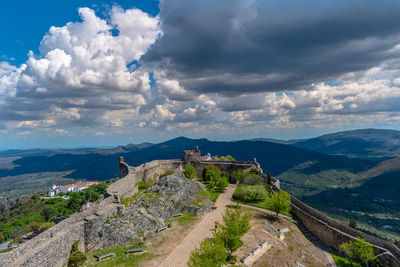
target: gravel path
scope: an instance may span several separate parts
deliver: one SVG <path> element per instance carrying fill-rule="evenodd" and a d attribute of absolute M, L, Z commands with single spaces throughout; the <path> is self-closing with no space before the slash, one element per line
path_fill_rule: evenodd
<path fill-rule="evenodd" d="M 178 246 L 176 247 L 160 265 L 162 267 L 181 267 L 187 266 L 187 262 L 189 258 L 191 251 L 198 247 L 199 243 L 203 240 L 208 237 L 212 237 L 212 231 L 215 226 L 215 221 L 221 221 L 225 208 L 225 206 L 231 204 L 231 198 L 234 191 L 236 185 L 230 185 L 225 192 L 221 194 L 217 200 L 215 206 L 218 208 L 205 214 L 203 218 Z"/>

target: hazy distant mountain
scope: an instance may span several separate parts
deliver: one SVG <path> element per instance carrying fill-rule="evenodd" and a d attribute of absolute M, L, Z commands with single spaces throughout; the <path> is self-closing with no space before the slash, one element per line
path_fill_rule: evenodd
<path fill-rule="evenodd" d="M 271 138 L 252 138 L 254 139 L 250 139 L 250 141 L 262 141 L 275 143 L 282 144 L 292 144 L 307 140 L 308 139 L 299 139 L 283 140 Z"/>
<path fill-rule="evenodd" d="M 297 147 L 311 150 L 326 154 L 343 155 L 358 157 L 396 157 L 400 156 L 400 131 L 381 129 L 362 129 L 358 130 L 347 131 L 324 135 L 291 144 Z"/>

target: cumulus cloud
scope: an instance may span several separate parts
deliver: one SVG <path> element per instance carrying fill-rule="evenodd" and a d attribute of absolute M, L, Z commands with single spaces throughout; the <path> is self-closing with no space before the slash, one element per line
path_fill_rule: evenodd
<path fill-rule="evenodd" d="M 131 62 L 140 58 L 154 42 L 160 33 L 158 18 L 149 15 L 137 9 L 124 10 L 114 7 L 110 12 L 109 21 L 97 17 L 93 10 L 84 7 L 78 10 L 82 22 L 70 22 L 61 27 L 52 26 L 40 43 L 39 55 L 29 52 L 29 59 L 19 69 L 4 62 L 0 64 L 0 94 L 6 101 L 0 103 L 0 115 L 2 120 L 22 120 L 18 127 L 31 125 L 37 127 L 41 126 L 43 121 L 54 120 L 54 125 L 72 125 L 78 123 L 101 123 L 102 118 L 107 118 L 106 113 L 114 110 L 133 109 L 146 104 L 145 96 L 150 89 L 149 73 L 140 69 L 132 71 L 126 66 Z M 112 31 L 118 31 L 117 35 Z"/>
<path fill-rule="evenodd" d="M 41 130 L 58 135 L 73 135 L 69 127 L 82 127 L 85 133 L 99 136 L 109 134 L 110 128 L 117 132 L 153 130 L 177 132 L 182 128 L 209 133 L 210 129 L 224 133 L 243 131 L 247 134 L 268 129 L 308 128 L 313 127 L 369 126 L 377 121 L 391 123 L 400 117 L 400 18 L 400 3 L 396 1 L 337 1 L 333 4 L 326 1 L 244 1 L 240 0 L 206 1 L 170 1 L 160 1 L 160 16 L 153 17 L 137 9 L 111 8 L 106 19 L 101 19 L 90 8 L 79 8 L 81 21 L 68 23 L 61 27 L 52 26 L 41 41 L 38 54 L 29 51 L 27 62 L 19 67 L 13 66 L 6 62 L 0 62 L 0 120 L 6 123 L 4 130 L 13 127 L 26 135 Z"/>

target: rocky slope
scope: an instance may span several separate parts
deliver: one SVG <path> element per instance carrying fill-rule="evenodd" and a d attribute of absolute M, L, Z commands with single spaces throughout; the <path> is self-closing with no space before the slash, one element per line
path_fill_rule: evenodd
<path fill-rule="evenodd" d="M 102 227 L 99 233 L 100 237 L 94 249 L 98 249 L 134 241 L 138 241 L 145 237 L 151 237 L 159 229 L 168 225 L 169 220 L 174 214 L 191 212 L 200 213 L 209 208 L 211 204 L 208 198 L 199 196 L 199 192 L 205 189 L 203 185 L 197 182 L 187 179 L 180 171 L 162 178 L 152 186 L 146 190 L 135 195 L 123 214 L 118 217 L 109 219 Z"/>

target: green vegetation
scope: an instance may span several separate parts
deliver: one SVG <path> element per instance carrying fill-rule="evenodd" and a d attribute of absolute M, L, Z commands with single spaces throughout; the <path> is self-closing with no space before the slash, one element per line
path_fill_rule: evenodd
<path fill-rule="evenodd" d="M 286 192 L 281 190 L 281 191 L 271 193 L 268 200 L 266 208 L 276 213 L 277 218 L 280 213 L 282 214 L 286 214 L 288 215 L 290 211 L 290 206 L 291 202 L 290 195 Z"/>
<path fill-rule="evenodd" d="M 192 213 L 186 213 L 176 219 L 179 224 L 180 225 L 184 225 L 196 219 L 196 216 Z"/>
<path fill-rule="evenodd" d="M 206 239 L 200 243 L 200 247 L 192 252 L 189 259 L 188 265 L 191 267 L 197 267 L 210 266 L 215 267 L 222 266 L 226 261 L 228 254 L 221 240 L 215 239 L 213 241 Z"/>
<path fill-rule="evenodd" d="M 161 174 L 159 178 L 160 178 L 173 174 L 175 171 L 171 169 L 170 170 L 166 170 L 163 174 Z"/>
<path fill-rule="evenodd" d="M 185 170 L 183 171 L 183 175 L 184 174 L 186 178 L 191 179 L 192 179 L 196 178 L 197 174 L 196 169 L 192 166 L 187 166 Z"/>
<path fill-rule="evenodd" d="M 258 185 L 240 185 L 242 184 L 238 185 L 233 195 L 233 199 L 236 201 L 244 202 L 248 203 L 249 202 L 259 202 L 264 200 L 268 197 L 268 193 L 265 188 L 264 186 Z"/>
<path fill-rule="evenodd" d="M 53 219 L 57 217 L 72 215 L 75 212 L 80 210 L 83 204 L 96 201 L 103 195 L 107 186 L 106 182 L 91 186 L 83 191 L 75 193 L 68 193 L 69 200 L 58 197 L 52 198 L 43 198 L 39 195 L 34 195 L 25 201 L 17 202 L 12 209 L 9 210 L 0 214 L 0 233 L 4 240 L 15 239 L 21 240 L 21 236 L 31 231 L 36 232 L 40 232 L 46 230 L 54 225 Z"/>
<path fill-rule="evenodd" d="M 373 249 L 372 245 L 368 243 L 363 239 L 359 238 L 357 238 L 357 239 L 353 241 L 349 241 L 340 245 L 339 247 L 341 251 L 343 251 L 350 259 L 362 261 L 361 262 L 368 266 L 368 262 L 369 263 L 376 260 Z"/>
<path fill-rule="evenodd" d="M 357 263 L 355 263 L 347 259 L 334 254 L 331 254 L 331 255 L 337 266 L 338 267 L 361 267 L 361 264 Z"/>
<path fill-rule="evenodd" d="M 81 252 L 80 252 L 78 248 L 79 240 L 73 243 L 71 250 L 70 255 L 68 259 L 67 266 L 70 267 L 78 267 L 82 265 L 85 261 L 86 260 L 86 256 Z"/>
<path fill-rule="evenodd" d="M 288 193 L 282 190 L 277 192 L 272 192 L 270 184 L 272 183 L 272 177 L 267 174 L 267 182 L 260 176 L 258 169 L 253 168 L 247 173 L 239 172 L 235 172 L 231 174 L 230 179 L 231 181 L 240 182 L 236 189 L 233 195 L 232 199 L 235 201 L 240 202 L 259 207 L 268 209 L 276 212 L 276 216 L 278 217 L 279 213 L 289 215 L 290 209 L 290 202 L 291 204 L 290 196 Z"/>
<path fill-rule="evenodd" d="M 7 252 L 13 249 L 11 248 L 7 248 L 0 250 L 0 254 L 3 253 Z"/>
<path fill-rule="evenodd" d="M 241 236 L 250 229 L 250 221 L 251 215 L 247 213 L 242 214 L 240 207 L 235 209 L 227 209 L 224 214 L 223 217 L 224 224 L 219 226 L 214 233 L 214 239 L 212 240 L 206 239 L 202 241 L 199 248 L 192 251 L 188 263 L 189 267 L 196 267 L 209 266 L 218 267 L 223 265 L 229 261 L 231 256 L 231 253 L 240 247 L 242 243 L 240 240 Z"/>
<path fill-rule="evenodd" d="M 199 192 L 200 195 L 207 197 L 211 200 L 209 201 L 215 202 L 220 194 L 220 192 L 212 189 L 208 189 L 210 190 L 204 190 Z"/>
<path fill-rule="evenodd" d="M 155 181 L 152 179 L 148 179 L 144 182 L 138 182 L 138 187 L 139 191 L 141 191 L 145 190 L 149 188 L 153 185 L 154 185 Z"/>
<path fill-rule="evenodd" d="M 136 266 L 140 260 L 149 259 L 153 258 L 153 254 L 147 252 L 140 254 L 130 253 L 132 254 L 126 254 L 127 249 L 132 248 L 136 248 L 143 247 L 145 248 L 144 244 L 139 242 L 135 242 L 133 243 L 110 247 L 106 249 L 94 251 L 94 252 L 85 253 L 87 260 L 81 266 L 100 266 L 104 267 L 125 266 Z M 106 254 L 111 252 L 115 252 L 115 256 L 103 260 L 99 263 L 94 256 L 98 256 Z"/>
<path fill-rule="evenodd" d="M 234 159 L 236 158 L 234 158 L 230 155 L 226 155 L 228 156 L 222 156 L 218 159 L 223 160 L 237 161 Z"/>
<path fill-rule="evenodd" d="M 221 240 L 227 250 L 228 251 L 232 252 L 238 249 L 242 245 L 242 241 L 240 241 L 241 236 L 245 233 L 251 228 L 250 224 L 251 214 L 247 213 L 242 214 L 241 208 L 238 207 L 234 209 L 227 209 L 224 214 L 223 217 L 224 224 L 220 226 L 217 230 L 215 234 L 215 238 Z"/>

